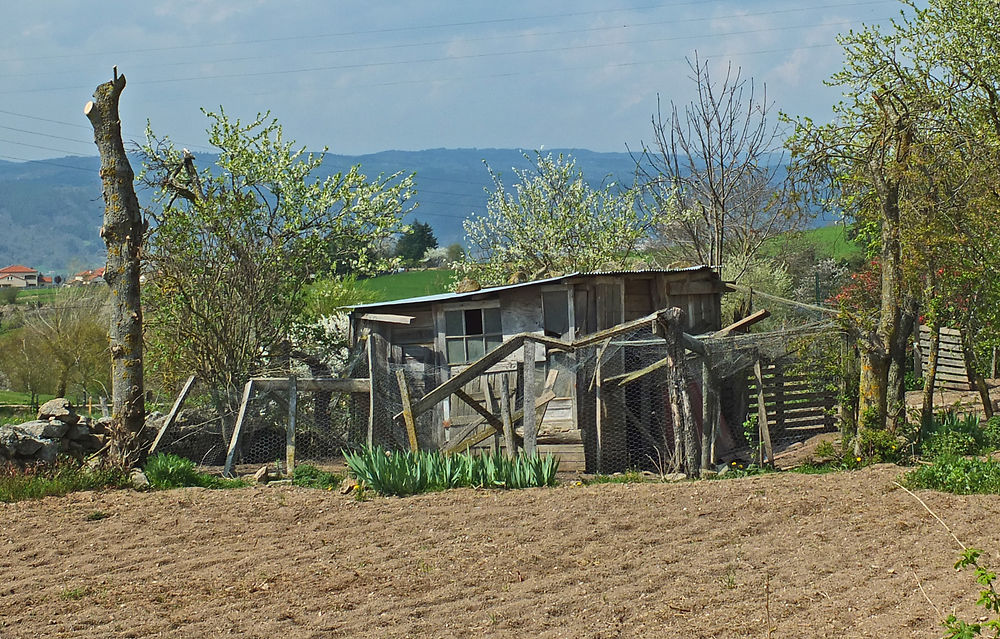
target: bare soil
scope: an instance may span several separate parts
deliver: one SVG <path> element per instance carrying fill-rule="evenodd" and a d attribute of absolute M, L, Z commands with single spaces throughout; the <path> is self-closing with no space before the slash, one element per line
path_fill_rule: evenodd
<path fill-rule="evenodd" d="M 0 506 L 0 637 L 7 639 L 45 637 L 574 637 L 940 637 L 942 616 L 955 611 L 971 621 L 979 617 L 973 576 L 952 569 L 959 549 L 949 533 L 910 495 L 893 485 L 904 469 L 886 464 L 855 472 L 818 476 L 785 473 L 751 478 L 670 484 L 576 485 L 521 491 L 457 490 L 408 498 L 378 498 L 361 503 L 341 494 L 280 485 L 221 491 L 190 489 L 141 494 L 129 490 L 75 495 Z M 965 544 L 986 549 L 985 561 L 1000 567 L 1000 497 L 958 496 L 921 491 L 920 495 Z"/>

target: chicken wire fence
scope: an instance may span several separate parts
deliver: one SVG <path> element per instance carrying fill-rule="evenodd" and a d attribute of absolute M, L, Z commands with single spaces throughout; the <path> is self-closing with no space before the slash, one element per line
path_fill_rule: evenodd
<path fill-rule="evenodd" d="M 564 351 L 537 346 L 534 370 L 538 453 L 559 455 L 564 469 L 608 473 L 637 469 L 666 473 L 672 466 L 675 441 L 668 378 L 661 364 L 667 354 L 667 343 L 648 324 L 606 340 Z M 757 444 L 755 431 L 743 428 L 749 414 L 758 413 L 754 363 L 763 361 L 764 401 L 775 448 L 835 428 L 836 380 L 841 334 L 829 323 L 816 323 L 780 331 L 700 339 L 706 354 L 685 353 L 683 377 L 696 423 L 701 428 L 703 379 L 707 379 L 718 388 L 721 417 L 714 453 L 717 462 L 748 455 L 747 448 Z M 400 377 L 412 404 L 466 368 L 427 363 L 430 353 L 385 345 L 370 352 L 377 340 L 369 340 L 348 362 L 340 377 L 364 381 L 363 389 L 354 392 L 298 388 L 294 398 L 295 463 L 337 460 L 343 450 L 372 444 L 399 450 L 410 448 L 409 432 L 400 416 L 404 408 Z M 413 430 L 420 450 L 503 450 L 502 409 L 504 385 L 518 447 L 524 436 L 524 365 L 519 350 L 481 374 L 470 378 L 462 387 L 465 396 L 496 419 L 488 420 L 455 393 L 415 416 Z M 157 450 L 179 454 L 206 466 L 224 463 L 237 416 L 232 410 L 220 417 L 214 407 L 211 388 L 197 387 Z M 252 388 L 246 406 L 239 444 L 234 451 L 235 464 L 286 463 L 287 432 L 293 397 L 286 386 Z"/>

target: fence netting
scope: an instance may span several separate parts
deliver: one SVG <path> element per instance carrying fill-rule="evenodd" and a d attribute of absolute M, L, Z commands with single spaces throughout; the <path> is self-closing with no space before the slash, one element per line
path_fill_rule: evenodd
<path fill-rule="evenodd" d="M 503 388 L 519 446 L 532 413 L 538 428 L 538 452 L 559 455 L 564 469 L 608 473 L 630 470 L 670 471 L 674 464 L 674 415 L 664 367 L 668 345 L 649 323 L 606 340 L 566 350 L 537 345 L 533 366 L 535 410 L 525 410 L 525 362 L 520 349 L 460 386 L 464 399 L 453 393 L 414 417 L 414 433 L 420 450 L 503 450 L 505 437 L 496 424 L 503 416 Z M 758 413 L 757 362 L 764 379 L 764 407 L 771 423 L 770 434 L 776 448 L 833 428 L 842 335 L 832 324 L 817 322 L 779 331 L 701 338 L 705 354 L 684 353 L 682 377 L 701 439 L 703 388 L 706 379 L 718 390 L 721 417 L 713 451 L 716 464 L 737 457 L 748 458 L 758 435 L 745 425 L 749 415 Z M 348 390 L 298 388 L 295 400 L 295 463 L 326 463 L 339 459 L 342 451 L 370 444 L 401 450 L 410 448 L 410 436 L 401 415 L 404 407 L 400 379 L 413 405 L 439 385 L 461 373 L 466 366 L 440 365 L 429 350 L 394 347 L 377 338 L 361 341 L 334 376 L 362 381 L 366 386 Z M 172 427 L 165 434 L 158 450 L 179 454 L 205 465 L 221 465 L 225 460 L 237 416 L 231 409 L 220 416 L 211 389 L 197 383 Z M 234 452 L 235 464 L 286 464 L 287 431 L 292 400 L 288 386 L 253 388 L 246 404 L 240 441 Z M 291 368 L 298 379 L 310 379 L 308 368 Z M 485 419 L 469 402 L 476 403 L 496 420 Z"/>

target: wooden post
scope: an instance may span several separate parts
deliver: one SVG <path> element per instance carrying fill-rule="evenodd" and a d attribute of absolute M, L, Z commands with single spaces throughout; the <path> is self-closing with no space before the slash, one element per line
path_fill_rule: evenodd
<path fill-rule="evenodd" d="M 754 370 L 758 392 L 758 423 L 760 440 L 759 455 L 759 461 L 762 466 L 765 462 L 773 464 L 773 451 L 768 420 L 765 403 L 764 381 L 762 367 L 760 359 L 756 359 L 754 366 Z"/>
<path fill-rule="evenodd" d="M 501 374 L 500 378 L 501 384 L 501 392 L 499 400 L 501 411 L 501 416 L 503 427 L 504 441 L 506 449 L 506 455 L 509 459 L 513 459 L 516 455 L 516 448 L 510 403 L 510 386 L 508 378 L 506 374 Z"/>
<path fill-rule="evenodd" d="M 526 339 L 523 346 L 523 383 L 522 404 L 524 408 L 524 416 L 522 420 L 524 437 L 524 447 L 526 455 L 535 455 L 537 451 L 538 424 L 535 418 L 536 389 L 535 382 L 535 355 L 536 345 L 534 341 Z"/>
<path fill-rule="evenodd" d="M 603 436 L 603 424 L 606 418 L 606 403 L 603 397 L 602 374 L 602 368 L 600 359 L 598 359 L 595 371 L 595 435 L 596 443 L 595 450 L 596 470 L 597 474 L 603 472 Z"/>
<path fill-rule="evenodd" d="M 149 455 L 154 454 L 156 449 L 165 433 L 174 422 L 179 412 L 195 381 L 196 377 L 193 375 L 188 378 L 164 421 L 148 451 Z"/>
<path fill-rule="evenodd" d="M 109 409 L 106 400 L 106 396 L 100 396 L 100 405 L 103 419 L 109 417 Z"/>
<path fill-rule="evenodd" d="M 488 376 L 484 375 L 481 379 L 481 388 L 484 394 L 484 403 L 487 410 L 494 415 L 498 412 L 494 404 L 492 387 Z M 500 449 L 500 440 L 503 430 L 502 428 L 494 432 L 491 444 L 491 451 L 494 455 L 499 453 Z"/>
<path fill-rule="evenodd" d="M 415 452 L 419 451 L 414 418 L 404 371 L 403 369 L 397 369 L 396 376 L 400 391 L 403 408 L 402 412 L 411 451 Z"/>
<path fill-rule="evenodd" d="M 715 461 L 715 446 L 718 429 L 720 410 L 719 397 L 717 389 L 717 381 L 711 369 L 709 358 L 705 357 L 702 361 L 702 437 L 701 470 L 711 470 Z"/>
<path fill-rule="evenodd" d="M 238 447 L 247 410 L 253 384 L 252 380 L 245 384 L 239 410 L 228 450 L 223 473 L 224 477 L 232 477 L 232 470 L 235 458 L 235 454 Z"/>
<path fill-rule="evenodd" d="M 374 431 L 376 416 L 376 353 L 375 334 L 369 334 L 367 341 L 367 353 L 370 383 L 369 398 L 368 420 L 366 436 L 366 444 L 370 449 L 373 445 Z"/>
<path fill-rule="evenodd" d="M 293 374 L 289 376 L 289 407 L 288 420 L 286 432 L 286 474 L 290 477 L 293 473 L 295 462 L 295 454 L 296 450 L 295 437 L 297 402 L 297 377 Z"/>

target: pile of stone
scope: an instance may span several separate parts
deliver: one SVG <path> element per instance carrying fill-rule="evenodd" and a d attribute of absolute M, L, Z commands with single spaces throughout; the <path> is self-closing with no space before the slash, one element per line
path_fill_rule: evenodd
<path fill-rule="evenodd" d="M 59 454 L 66 454 L 79 458 L 99 451 L 105 446 L 107 434 L 105 420 L 94 421 L 75 412 L 71 403 L 62 397 L 50 401 L 41 406 L 36 420 L 16 425 L 0 426 L 0 460 L 9 460 L 21 464 L 36 462 L 54 462 Z"/>

